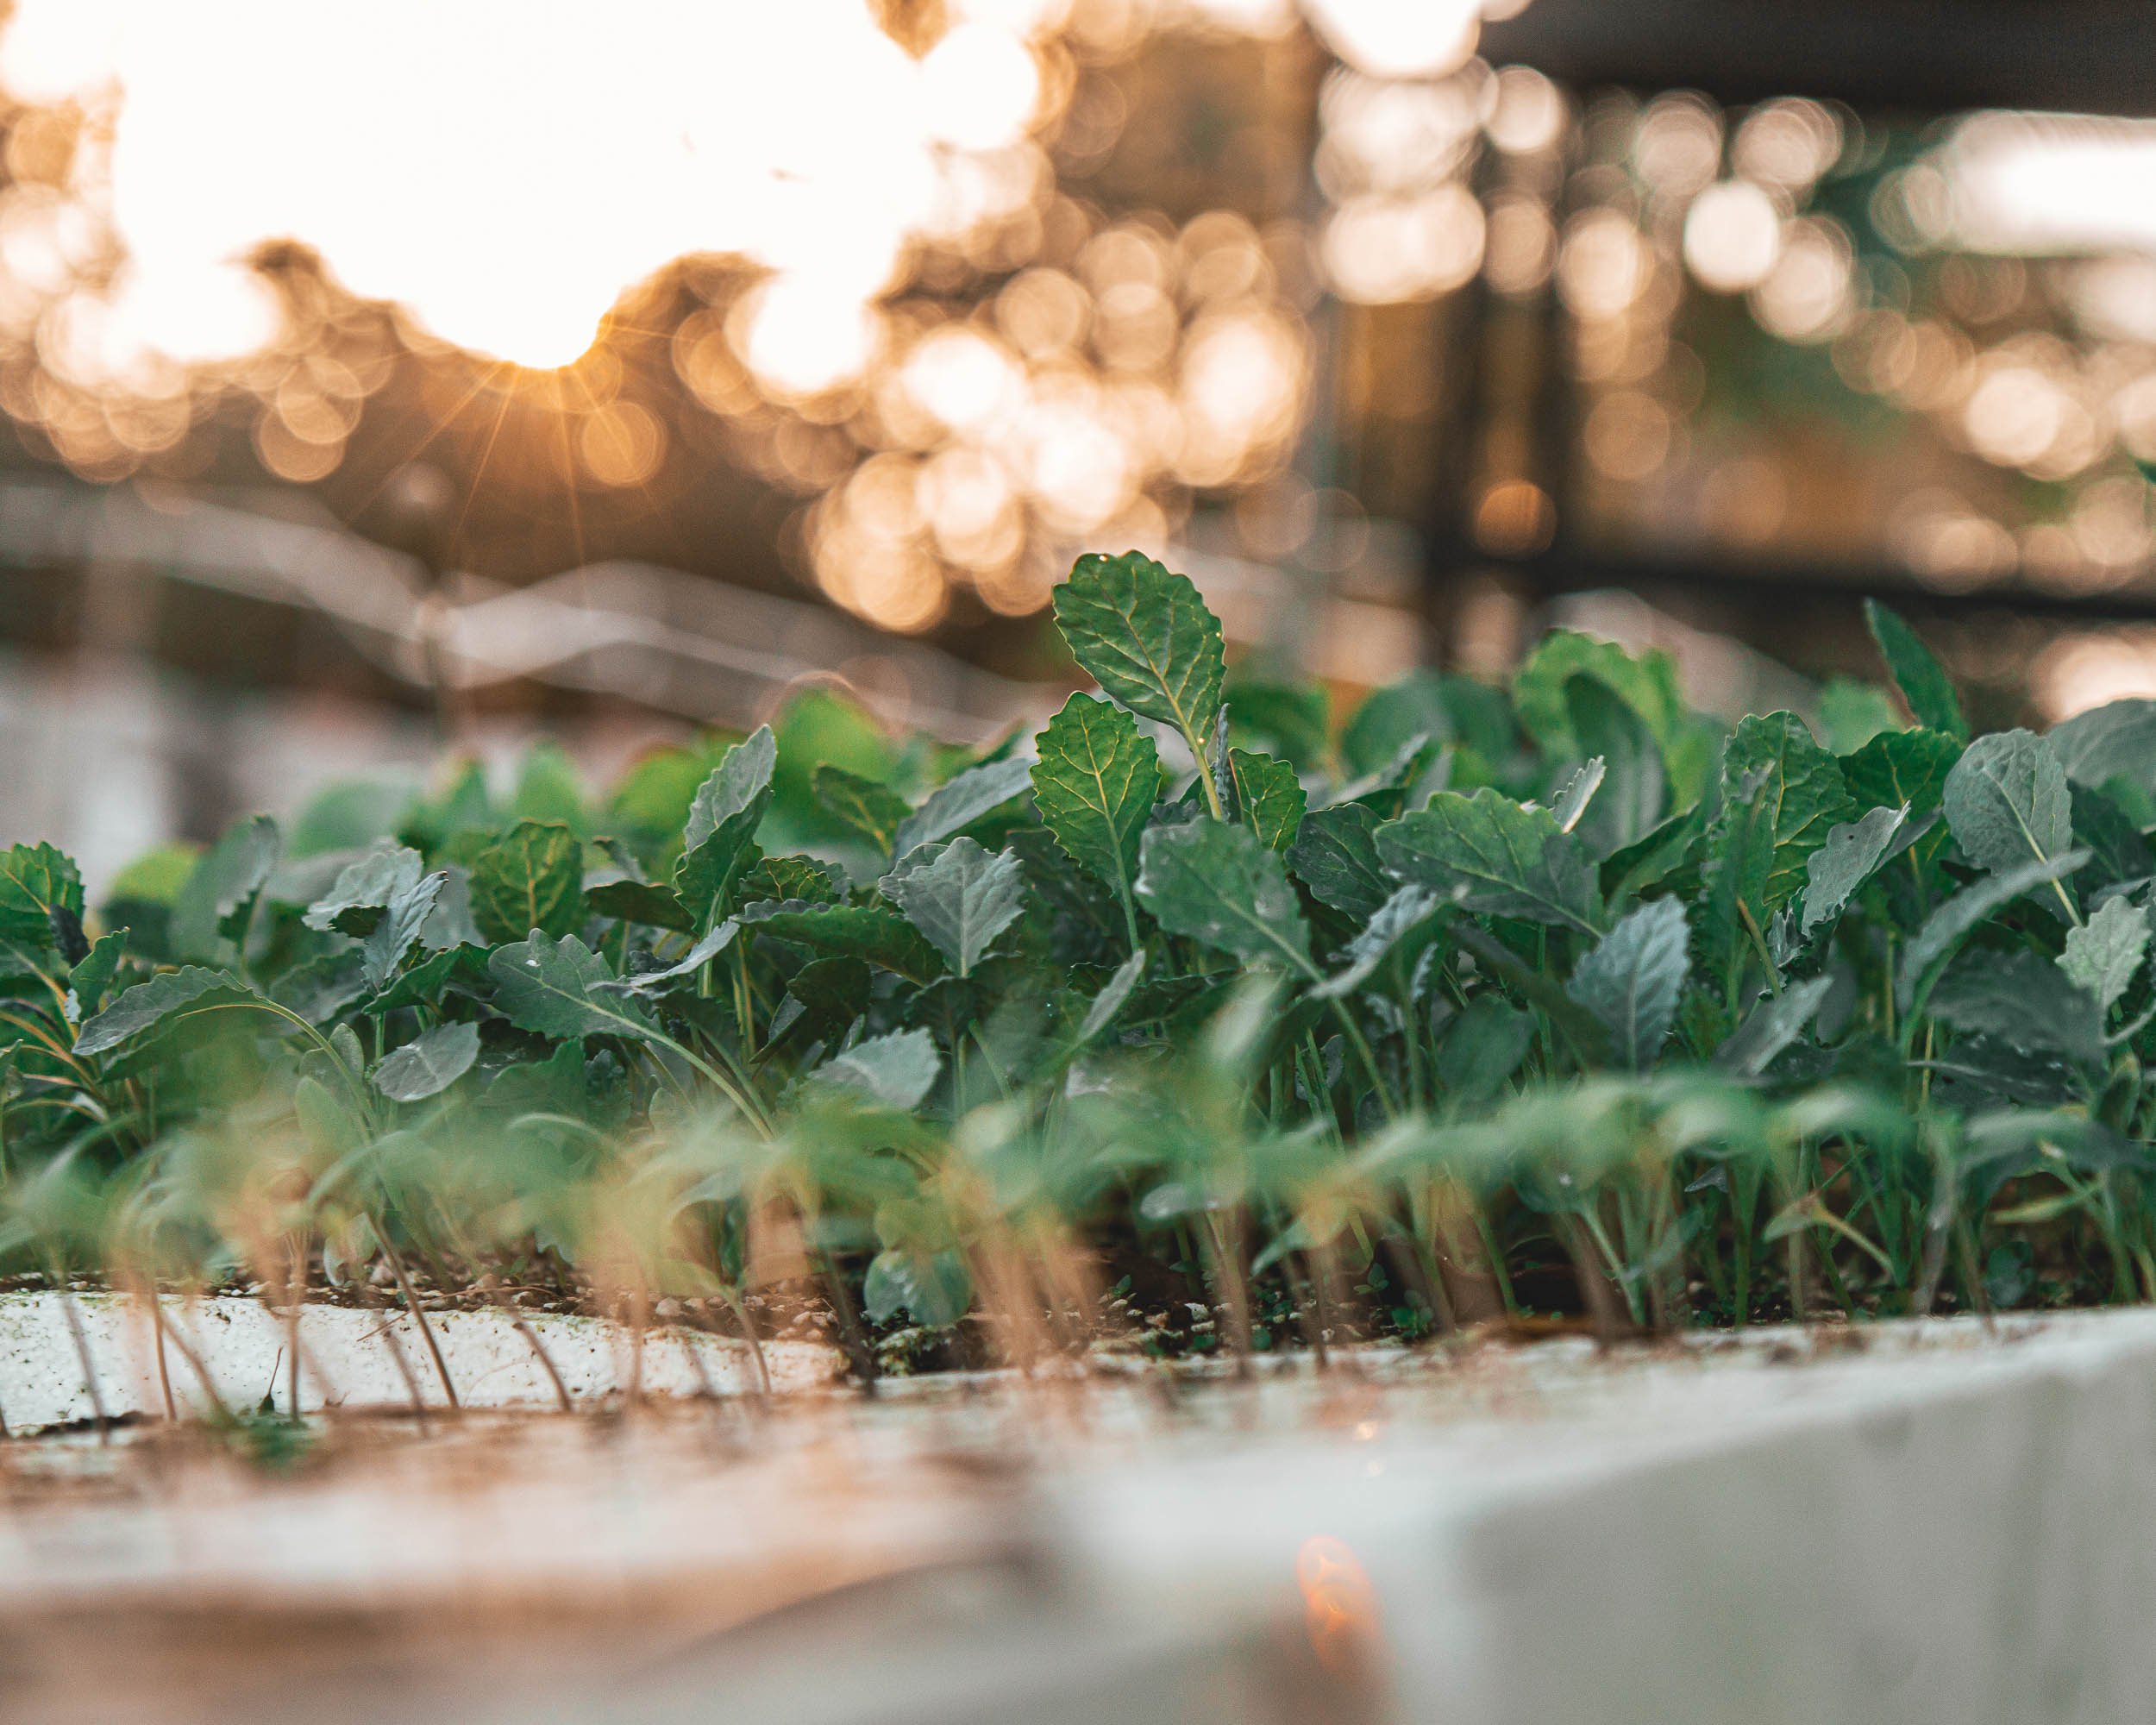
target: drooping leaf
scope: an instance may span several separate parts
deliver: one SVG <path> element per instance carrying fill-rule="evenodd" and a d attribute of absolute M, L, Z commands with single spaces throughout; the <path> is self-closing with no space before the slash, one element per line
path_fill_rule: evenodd
<path fill-rule="evenodd" d="M 1054 591 L 1054 611 L 1058 627 L 1078 662 L 1111 697 L 1139 715 L 1174 727 L 1201 756 L 1220 707 L 1225 664 L 1219 624 L 1189 580 L 1135 551 L 1112 557 L 1089 554 L 1076 560 L 1071 576 Z"/>
<path fill-rule="evenodd" d="M 1828 832 L 1825 844 L 1808 859 L 1808 883 L 1803 894 L 1801 932 L 1808 938 L 1818 926 L 1833 922 L 1886 857 L 1894 841 L 1908 822 L 1910 812 L 1905 804 L 1896 808 L 1874 807 L 1856 822 L 1835 825 Z"/>
<path fill-rule="evenodd" d="M 825 1062 L 812 1076 L 818 1083 L 855 1091 L 885 1107 L 898 1109 L 917 1107 L 932 1089 L 942 1070 L 942 1057 L 927 1030 L 913 1029 L 868 1038 Z"/>
<path fill-rule="evenodd" d="M 788 996 L 818 1023 L 843 1028 L 859 1018 L 871 997 L 872 975 L 868 964 L 858 957 L 815 958 L 793 973 L 787 984 Z M 776 1036 L 775 1020 L 772 1036 Z"/>
<path fill-rule="evenodd" d="M 497 948 L 487 963 L 495 987 L 495 1004 L 517 1026 L 542 1035 L 564 1039 L 599 1035 L 651 1040 L 655 1029 L 641 1008 L 600 986 L 615 980 L 608 963 L 572 934 L 555 938 L 537 929 L 527 939 Z"/>
<path fill-rule="evenodd" d="M 1682 901 L 1669 896 L 1645 905 L 1622 918 L 1576 968 L 1566 991 L 1595 1014 L 1608 1029 L 1614 1057 L 1635 1072 L 1651 1067 L 1671 1027 L 1689 964 L 1688 923 Z"/>
<path fill-rule="evenodd" d="M 1163 928 L 1247 959 L 1286 964 L 1304 975 L 1313 975 L 1307 926 L 1280 857 L 1244 827 L 1209 820 L 1178 825 L 1152 827 L 1143 836 L 1138 896 Z"/>
<path fill-rule="evenodd" d="M 160 1030 L 184 1016 L 225 1007 L 259 1006 L 263 997 L 229 972 L 211 968 L 191 966 L 158 975 L 122 992 L 111 1005 L 83 1024 L 73 1045 L 78 1057 L 101 1057 L 151 1032 Z"/>
<path fill-rule="evenodd" d="M 1397 884 L 1387 873 L 1378 854 L 1376 835 L 1382 823 L 1375 811 L 1359 803 L 1343 803 L 1307 813 L 1288 852 L 1288 865 L 1317 901 L 1360 921 L 1369 919 L 1390 897 Z"/>
<path fill-rule="evenodd" d="M 367 988 L 378 991 L 387 984 L 419 939 L 422 930 L 433 912 L 448 876 L 439 871 L 396 888 L 377 923 L 362 943 L 362 970 Z"/>
<path fill-rule="evenodd" d="M 68 979 L 73 1013 L 78 1019 L 99 1010 L 115 977 L 128 945 L 128 932 L 123 928 L 104 932 L 71 969 Z"/>
<path fill-rule="evenodd" d="M 743 875 L 760 857 L 754 837 L 772 800 L 776 741 L 768 724 L 728 750 L 693 797 L 673 881 L 676 894 L 689 913 L 692 928 L 699 933 L 710 930 L 737 907 L 737 888 Z"/>
<path fill-rule="evenodd" d="M 592 914 L 676 932 L 688 932 L 691 922 L 689 913 L 669 888 L 650 881 L 637 855 L 622 840 L 605 836 L 594 841 L 608 859 L 608 865 L 587 869 L 582 883 L 586 908 Z"/>
<path fill-rule="evenodd" d="M 649 995 L 664 992 L 673 985 L 694 978 L 713 957 L 730 945 L 740 931 L 740 925 L 732 919 L 720 924 L 693 944 L 686 953 L 673 964 L 656 969 L 635 972 L 599 986 L 609 992 Z"/>
<path fill-rule="evenodd" d="M 1570 833 L 1576 830 L 1607 776 L 1607 763 L 1600 756 L 1593 756 L 1571 772 L 1551 796 L 1548 806 L 1561 831 Z"/>
<path fill-rule="evenodd" d="M 2085 851 L 2070 851 L 2059 856 L 2030 862 L 1990 875 L 1958 893 L 1932 913 L 1903 952 L 1897 976 L 1896 1001 L 1905 1017 L 1925 998 L 1946 962 L 1982 921 L 2021 895 L 2065 879 L 2088 860 Z"/>
<path fill-rule="evenodd" d="M 1995 874 L 2055 859 L 2072 848 L 2071 796 L 2065 775 L 2048 743 L 2024 729 L 1986 735 L 1971 743 L 1949 775 L 1941 795 L 1946 818 L 1961 849 L 1979 866 Z M 2073 895 L 2055 878 L 2035 895 L 2038 902 L 2070 922 L 2079 919 Z"/>
<path fill-rule="evenodd" d="M 524 820 L 479 851 L 473 864 L 471 885 L 473 918 L 479 931 L 491 944 L 516 941 L 535 928 L 556 937 L 569 934 L 583 925 L 581 844 L 566 825 Z"/>
<path fill-rule="evenodd" d="M 1028 763 L 1012 758 L 987 762 L 961 772 L 936 790 L 900 823 L 893 839 L 893 856 L 901 862 L 918 848 L 946 840 L 1026 791 L 1031 781 Z"/>
<path fill-rule="evenodd" d="M 402 1007 L 436 1006 L 443 994 L 454 986 L 467 993 L 479 986 L 487 975 L 486 948 L 472 944 L 436 950 L 396 976 L 367 1002 L 367 1010 L 379 1014 Z"/>
<path fill-rule="evenodd" d="M 469 1071 L 476 1061 L 479 1048 L 479 1032 L 476 1023 L 452 1023 L 436 1026 L 383 1057 L 375 1066 L 371 1081 L 379 1093 L 395 1101 L 413 1102 L 438 1095 Z"/>
<path fill-rule="evenodd" d="M 1343 998 L 1360 988 L 1402 942 L 1425 925 L 1451 900 L 1427 888 L 1412 885 L 1401 887 L 1357 932 L 1341 955 L 1348 961 L 1344 968 L 1313 988 L 1313 995 L 1325 999 Z"/>
<path fill-rule="evenodd" d="M 305 927 L 362 938 L 372 932 L 394 894 L 416 883 L 424 870 L 423 859 L 418 850 L 385 840 L 341 869 L 329 890 L 308 906 L 303 919 Z"/>
<path fill-rule="evenodd" d="M 1286 761 L 1237 749 L 1228 751 L 1230 768 L 1236 790 L 1239 817 L 1269 849 L 1284 853 L 1294 841 L 1306 811 L 1307 795 L 1292 764 Z"/>
<path fill-rule="evenodd" d="M 1714 1063 L 1718 1068 L 1745 1077 L 1757 1077 L 1764 1074 L 1776 1057 L 1791 1044 L 1816 1015 L 1833 985 L 1833 976 L 1824 975 L 1791 982 L 1778 994 L 1768 993 L 1714 1052 Z"/>
<path fill-rule="evenodd" d="M 1612 906 L 1619 905 L 1676 876 L 1697 888 L 1699 856 L 1706 836 L 1708 812 L 1703 805 L 1695 804 L 1683 813 L 1670 818 L 1631 844 L 1620 849 L 1604 860 L 1597 874 L 1605 896 Z"/>
<path fill-rule="evenodd" d="M 2024 1051 L 2056 1053 L 2091 1063 L 2103 1060 L 2102 1008 L 2095 996 L 2076 984 L 2059 964 L 2040 954 L 2024 950 L 2009 953 L 1971 952 L 1948 969 L 1930 994 L 1926 1007 L 1930 1015 L 1965 1032 L 1995 1037 Z"/>
<path fill-rule="evenodd" d="M 969 975 L 999 936 L 1018 916 L 1024 906 L 1024 883 L 1016 854 L 1008 850 L 991 854 L 971 838 L 963 837 L 913 850 L 879 886 L 882 894 L 898 906 L 908 919 L 941 952 L 961 978 Z"/>
<path fill-rule="evenodd" d="M 1882 732 L 1841 761 L 1846 783 L 1858 808 L 1909 806 L 1909 823 L 1896 840 L 1878 874 L 1886 888 L 1889 912 L 1902 927 L 1915 927 L 1928 912 L 1934 899 L 1951 888 L 1936 869 L 1952 839 L 1939 812 L 1946 780 L 1960 756 L 1962 743 L 1938 731 L 1921 728 Z"/>
<path fill-rule="evenodd" d="M 1150 955 L 1142 948 L 1120 964 L 1092 1000 L 1075 1034 L 1075 1044 L 1081 1048 L 1106 1031 L 1121 1012 L 1144 972 Z"/>
<path fill-rule="evenodd" d="M 1953 687 L 1942 665 L 1903 619 L 1875 599 L 1867 599 L 1864 607 L 1867 624 L 1916 723 L 1961 742 L 1969 739 L 1969 728 Z"/>
<path fill-rule="evenodd" d="M 1133 907 L 1139 843 L 1161 781 L 1156 749 L 1127 712 L 1082 694 L 1073 694 L 1037 738 L 1039 759 L 1031 770 L 1035 805 L 1058 845 L 1113 892 L 1120 901 Z"/>
<path fill-rule="evenodd" d="M 739 919 L 746 929 L 801 944 L 828 957 L 853 957 L 895 972 L 918 984 L 926 984 L 945 972 L 940 955 L 899 912 L 882 906 L 782 901 L 745 906 Z"/>
<path fill-rule="evenodd" d="M 2156 699 L 2126 698 L 2078 713 L 2052 727 L 2046 736 L 2063 770 L 2074 782 L 2099 787 L 2113 779 L 2123 779 L 2146 794 L 2156 795 Z"/>
<path fill-rule="evenodd" d="M 899 829 L 912 812 L 905 799 L 887 785 L 827 763 L 817 767 L 812 781 L 818 803 L 839 823 L 862 838 L 880 855 L 889 859 Z"/>
<path fill-rule="evenodd" d="M 2072 983 L 2096 1000 L 2100 1013 L 2109 1011 L 2130 985 L 2147 952 L 2151 933 L 2148 910 L 2120 894 L 2103 900 L 2083 925 L 2068 929 L 2058 964 Z"/>
<path fill-rule="evenodd" d="M 1562 832 L 1548 810 L 1526 808 L 1487 787 L 1470 797 L 1441 791 L 1425 806 L 1378 829 L 1377 852 L 1388 871 L 1400 880 L 1451 893 L 1459 889 L 1463 904 L 1470 910 L 1549 924 L 1592 934 L 1600 932 L 1600 894 L 1586 853 L 1575 837 Z"/>

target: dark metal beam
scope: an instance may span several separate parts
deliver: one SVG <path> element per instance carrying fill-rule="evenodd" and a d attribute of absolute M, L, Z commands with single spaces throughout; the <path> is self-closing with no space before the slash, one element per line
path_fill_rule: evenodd
<path fill-rule="evenodd" d="M 1791 94 L 1842 100 L 1861 111 L 1944 113 L 1979 107 L 2014 107 L 2144 116 L 2156 115 L 2156 8 L 2141 0 L 1533 0 L 1517 17 L 1485 25 L 1481 52 L 1494 63 L 1525 63 L 1571 85 L 1697 89 L 1731 106 Z"/>

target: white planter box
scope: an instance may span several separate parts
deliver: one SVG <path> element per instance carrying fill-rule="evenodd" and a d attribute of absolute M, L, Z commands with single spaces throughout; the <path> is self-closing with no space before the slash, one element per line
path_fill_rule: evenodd
<path fill-rule="evenodd" d="M 448 1396 L 418 1327 L 408 1314 L 309 1303 L 299 1316 L 301 1410 L 410 1408 L 415 1391 L 429 1408 L 446 1407 Z M 0 1295 L 0 1414 L 16 1433 L 91 1420 L 96 1410 L 60 1295 L 46 1293 Z M 285 1320 L 252 1298 L 218 1296 L 195 1301 L 163 1300 L 165 1321 L 200 1362 L 222 1402 L 233 1412 L 253 1412 L 267 1398 L 276 1411 L 290 1412 L 291 1330 Z M 107 1415 L 164 1414 L 166 1384 L 183 1413 L 206 1413 L 211 1403 L 185 1351 L 167 1339 L 162 1379 L 158 1370 L 156 1327 L 141 1300 L 87 1293 L 73 1296 Z M 430 1311 L 427 1317 L 461 1402 L 474 1408 L 551 1408 L 560 1405 L 544 1364 L 510 1317 L 498 1312 Z M 573 1400 L 592 1401 L 624 1391 L 637 1376 L 634 1342 L 624 1327 L 593 1319 L 532 1312 L 523 1316 Z M 640 1369 L 642 1390 L 660 1396 L 754 1392 L 760 1383 L 748 1345 L 674 1328 L 648 1334 Z M 771 1342 L 763 1350 L 775 1389 L 801 1389 L 831 1381 L 843 1367 L 837 1351 L 808 1343 Z"/>
<path fill-rule="evenodd" d="M 309 1703 L 317 1722 L 377 1717 L 385 1699 L 415 1716 L 672 1725 L 743 1716 L 840 1722 L 1432 1721 L 1468 1725 L 2148 1725 L 2156 1706 L 2156 1312 L 2010 1320 L 1702 1339 L 1601 1357 L 1583 1341 L 1438 1355 L 1364 1354 L 1326 1378 L 1286 1364 L 1242 1387 L 1145 1370 L 1076 1385 L 917 1380 L 874 1400 L 813 1396 L 754 1430 L 677 1414 L 622 1428 L 543 1421 L 473 1485 L 474 1433 L 448 1446 L 429 1486 L 417 1445 L 367 1471 L 244 1489 L 139 1488 L 133 1508 L 20 1502 L 0 1565 L 0 1654 L 11 1671 L 75 1615 L 105 1623 L 112 1601 L 200 1596 L 226 1623 L 293 1606 L 476 1623 L 505 1601 L 586 1628 L 588 1645 L 530 1631 L 531 1652 L 458 1654 L 385 1696 L 361 1685 Z M 228 1693 L 207 1719 L 275 1718 L 283 1692 L 255 1712 Z M 16 1345 L 0 1339 L 0 1394 L 23 1400 Z M 521 1476 L 539 1432 L 557 1432 L 555 1466 Z"/>

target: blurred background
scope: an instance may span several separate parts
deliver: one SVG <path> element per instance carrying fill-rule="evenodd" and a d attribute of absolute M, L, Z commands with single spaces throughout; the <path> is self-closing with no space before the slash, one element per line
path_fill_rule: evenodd
<path fill-rule="evenodd" d="M 881 723 L 976 743 L 1049 712 L 1074 681 L 1046 608 L 1075 550 L 1146 549 L 1197 579 L 1252 673 L 1321 677 L 1341 701 L 1425 662 L 1498 673 L 1551 622 L 1671 649 L 1702 706 L 1820 709 L 1869 663 L 1856 596 L 1888 596 L 1940 646 L 1986 718 L 2044 720 L 2156 684 L 2156 12 L 2135 0 L 1816 0 L 1800 12 L 1745 0 L 12 0 L 0 41 L 0 841 L 47 837 L 78 852 L 95 891 L 131 855 L 354 773 L 420 775 L 445 739 L 506 762 L 542 730 L 601 775 L 657 737 L 856 702 Z"/>

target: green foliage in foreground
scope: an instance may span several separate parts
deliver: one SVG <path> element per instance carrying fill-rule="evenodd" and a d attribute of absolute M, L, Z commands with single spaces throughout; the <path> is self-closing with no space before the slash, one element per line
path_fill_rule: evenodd
<path fill-rule="evenodd" d="M 383 1267 L 476 1286 L 563 1273 L 639 1311 L 670 1295 L 721 1300 L 746 1321 L 750 1290 L 816 1288 L 868 1364 L 856 1313 L 947 1327 L 975 1310 L 1006 1356 L 1081 1339 L 1113 1283 L 1153 1309 L 1213 1306 L 1232 1346 L 1294 1321 L 1315 1339 L 1361 1298 L 1412 1335 L 1507 1309 L 1588 1309 L 1606 1323 L 2156 1296 L 2149 829 L 2156 821 L 2156 703 L 2122 701 L 2054 729 L 1970 737 L 1949 680 L 1906 624 L 1875 608 L 1872 624 L 1911 725 L 1883 690 L 1830 691 L 1827 737 L 1787 712 L 1723 725 L 1686 709 L 1668 661 L 1559 632 L 1502 687 L 1420 672 L 1335 722 L 1324 690 L 1238 681 L 1191 583 L 1135 555 L 1082 559 L 1056 603 L 1066 641 L 1100 689 L 975 758 L 886 737 L 830 697 L 811 696 L 745 740 L 659 751 L 594 796 L 555 750 L 534 753 L 506 798 L 467 766 L 429 794 L 348 785 L 317 798 L 287 833 L 255 817 L 196 858 L 149 858 L 92 918 L 72 862 L 45 845 L 0 857 L 0 1240 L 21 1266 L 199 1284 L 238 1269 L 275 1287 Z"/>

